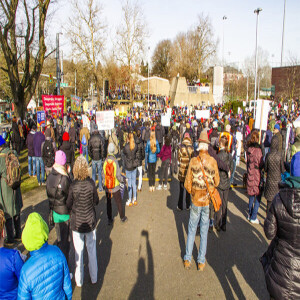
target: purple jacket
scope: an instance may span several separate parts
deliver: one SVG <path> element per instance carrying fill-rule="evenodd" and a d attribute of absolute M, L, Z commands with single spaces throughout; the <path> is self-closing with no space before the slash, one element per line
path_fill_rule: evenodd
<path fill-rule="evenodd" d="M 28 157 L 32 157 L 35 156 L 34 151 L 34 140 L 33 142 L 35 134 L 35 132 L 34 131 L 30 131 L 30 132 L 27 137 L 26 142 L 28 149 Z"/>
<path fill-rule="evenodd" d="M 164 145 L 163 146 L 160 153 L 156 155 L 161 158 L 162 161 L 164 161 L 168 159 L 170 159 L 171 162 L 171 145 L 168 146 Z"/>
<path fill-rule="evenodd" d="M 44 141 L 45 141 L 45 137 L 43 133 L 41 132 L 36 132 L 33 139 L 34 146 L 32 147 L 34 147 L 34 151 L 35 157 L 41 157 L 42 155 L 41 150 L 41 146 Z"/>

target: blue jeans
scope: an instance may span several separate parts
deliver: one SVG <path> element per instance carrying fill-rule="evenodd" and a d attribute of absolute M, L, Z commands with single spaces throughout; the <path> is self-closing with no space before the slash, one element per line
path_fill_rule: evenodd
<path fill-rule="evenodd" d="M 36 157 L 36 165 L 37 177 L 38 183 L 45 182 L 45 170 L 44 163 L 42 157 Z M 41 173 L 41 177 L 40 175 Z"/>
<path fill-rule="evenodd" d="M 96 172 L 98 171 L 99 190 L 100 191 L 104 190 L 103 189 L 102 182 L 102 160 L 97 160 L 99 161 L 92 160 L 92 178 L 96 184 Z"/>
<path fill-rule="evenodd" d="M 191 261 L 192 254 L 197 227 L 200 219 L 200 238 L 201 236 L 200 242 L 199 251 L 197 259 L 197 262 L 204 264 L 205 262 L 205 258 L 207 247 L 207 237 L 209 226 L 209 206 L 199 207 L 196 206 L 192 203 L 191 205 L 189 222 L 188 229 L 188 234 L 186 248 L 186 253 L 184 257 L 184 261 L 185 260 Z"/>
<path fill-rule="evenodd" d="M 133 194 L 133 198 L 136 199 L 137 193 L 136 181 L 137 169 L 135 169 L 131 171 L 126 170 L 126 177 L 128 180 L 128 190 L 129 200 L 132 200 L 132 192 Z"/>
<path fill-rule="evenodd" d="M 36 174 L 36 157 L 30 156 L 28 156 L 28 170 L 29 176 L 33 175 L 34 177 Z M 32 173 L 31 171 L 31 166 L 33 171 Z"/>
<path fill-rule="evenodd" d="M 148 153 L 145 152 L 145 170 L 147 170 L 148 164 Z"/>
<path fill-rule="evenodd" d="M 82 155 L 86 157 L 87 162 L 89 162 L 88 153 L 88 146 L 86 145 L 87 146 L 82 145 Z"/>
<path fill-rule="evenodd" d="M 259 196 L 249 196 L 249 214 L 250 220 L 255 220 L 257 219 L 257 215 L 261 200 L 261 195 L 257 195 Z M 255 199 L 255 197 L 256 198 L 256 202 Z M 255 201 L 255 204 L 254 202 Z"/>
<path fill-rule="evenodd" d="M 233 171 L 231 175 L 230 182 L 231 186 L 233 184 L 235 172 L 236 172 L 236 167 L 237 163 L 236 165 L 236 160 L 234 157 L 233 162 Z"/>

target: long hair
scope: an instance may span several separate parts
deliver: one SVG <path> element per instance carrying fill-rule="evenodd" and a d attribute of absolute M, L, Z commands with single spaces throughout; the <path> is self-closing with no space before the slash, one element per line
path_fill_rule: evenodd
<path fill-rule="evenodd" d="M 135 144 L 134 137 L 133 133 L 129 133 L 128 136 L 130 150 L 133 151 L 135 147 Z"/>
<path fill-rule="evenodd" d="M 88 164 L 84 156 L 82 155 L 80 155 L 76 160 L 74 164 L 73 172 L 74 178 L 75 180 L 79 180 L 83 181 L 84 180 L 89 176 L 88 169 Z"/>
<path fill-rule="evenodd" d="M 249 142 L 248 143 L 248 147 L 250 144 L 259 143 L 259 132 L 256 130 L 254 130 L 251 134 Z"/>
<path fill-rule="evenodd" d="M 2 234 L 6 220 L 4 214 L 3 210 L 0 209 L 0 234 Z"/>
<path fill-rule="evenodd" d="M 220 139 L 219 143 L 220 149 L 221 147 L 225 148 L 225 149 L 228 153 L 228 138 L 226 136 L 222 136 Z"/>
<path fill-rule="evenodd" d="M 156 140 L 155 131 L 151 131 L 150 136 L 150 148 L 152 153 L 155 153 L 157 149 L 156 146 Z"/>

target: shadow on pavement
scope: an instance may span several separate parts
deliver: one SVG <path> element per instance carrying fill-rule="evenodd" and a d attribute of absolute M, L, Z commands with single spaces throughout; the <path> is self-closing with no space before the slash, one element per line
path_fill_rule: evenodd
<path fill-rule="evenodd" d="M 145 299 L 149 300 L 154 299 L 154 266 L 152 249 L 149 240 L 149 235 L 148 231 L 144 230 L 140 234 L 146 238 L 147 261 L 148 268 L 146 273 L 146 264 L 144 258 L 140 257 L 138 263 L 138 277 L 136 282 L 128 298 L 129 300 L 140 299 Z M 141 251 L 141 244 L 140 249 Z"/>

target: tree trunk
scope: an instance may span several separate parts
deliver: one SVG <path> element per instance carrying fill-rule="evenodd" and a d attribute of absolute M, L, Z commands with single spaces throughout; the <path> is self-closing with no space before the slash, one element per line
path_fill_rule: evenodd
<path fill-rule="evenodd" d="M 21 118 L 21 120 L 24 120 L 25 118 L 25 114 L 27 110 L 27 105 L 25 103 L 25 99 L 19 99 L 18 103 L 15 103 L 14 101 L 14 111 L 17 117 Z"/>

